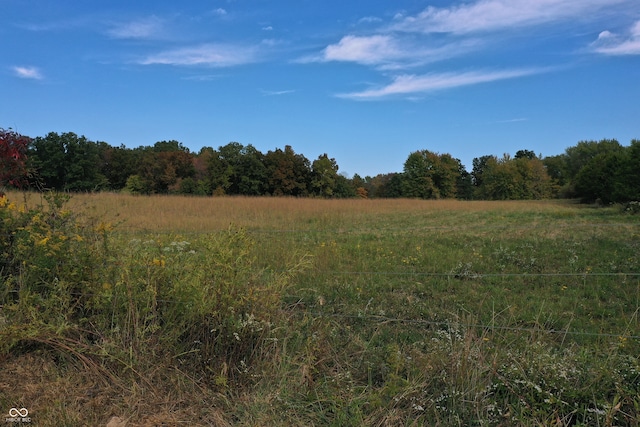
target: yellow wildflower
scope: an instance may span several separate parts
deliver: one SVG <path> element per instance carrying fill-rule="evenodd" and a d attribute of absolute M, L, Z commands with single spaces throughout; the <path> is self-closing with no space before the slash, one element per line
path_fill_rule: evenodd
<path fill-rule="evenodd" d="M 113 228 L 111 224 L 111 223 L 100 222 L 95 228 L 94 230 L 99 233 L 103 233 L 111 231 Z"/>
<path fill-rule="evenodd" d="M 165 265 L 166 264 L 164 259 L 162 259 L 154 258 L 152 262 L 153 265 L 161 267 L 164 267 Z"/>

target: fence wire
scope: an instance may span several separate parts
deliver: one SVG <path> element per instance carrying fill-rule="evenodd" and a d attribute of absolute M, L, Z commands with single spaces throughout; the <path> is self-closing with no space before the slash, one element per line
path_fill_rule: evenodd
<path fill-rule="evenodd" d="M 443 328 L 455 325 L 471 329 L 480 329 L 484 331 L 504 331 L 604 338 L 620 338 L 640 340 L 640 335 L 632 335 L 625 333 L 606 333 L 544 328 L 540 326 L 534 327 L 503 326 L 492 324 L 470 323 L 401 318 L 362 313 L 355 314 L 335 313 L 328 313 L 317 311 L 306 311 L 308 315 L 319 318 L 357 319 L 380 323 L 398 323 Z M 313 270 L 313 274 L 320 275 L 343 276 L 418 277 L 481 280 L 485 278 L 557 278 L 578 277 L 582 278 L 615 277 L 640 277 L 640 272 L 633 271 L 619 272 L 570 272 L 566 273 L 534 272 L 511 273 L 499 272 L 478 272 L 468 273 L 413 271 L 371 271 L 343 270 Z M 549 225 L 541 224 L 519 226 L 514 224 L 493 226 L 479 225 L 404 227 L 377 229 L 302 229 L 298 228 L 284 229 L 271 229 L 245 228 L 247 233 L 255 235 L 298 235 L 302 236 L 315 235 L 375 235 L 387 233 L 398 233 L 407 234 L 439 232 L 475 232 L 505 230 L 511 231 L 532 230 L 549 230 Z M 160 236 L 197 236 L 228 232 L 228 229 L 211 230 L 207 232 L 186 230 L 169 231 L 134 228 L 121 225 L 113 234 L 134 237 L 139 235 Z M 640 228 L 640 224 L 626 223 L 581 223 L 583 224 L 554 225 L 553 229 L 594 228 Z M 77 298 L 98 298 L 107 296 L 93 293 L 69 293 Z M 184 304 L 183 300 L 155 299 L 160 304 Z M 113 261 L 104 261 L 103 264 L 95 266 L 96 269 L 119 264 Z M 264 269 L 260 271 L 278 274 L 287 271 L 276 269 Z M 17 294 L 19 290 L 13 289 L 5 292 Z M 1 238 L 9 238 L 11 234 L 0 234 Z M 146 265 L 128 266 L 145 269 Z M 632 316 L 637 317 L 639 306 Z"/>

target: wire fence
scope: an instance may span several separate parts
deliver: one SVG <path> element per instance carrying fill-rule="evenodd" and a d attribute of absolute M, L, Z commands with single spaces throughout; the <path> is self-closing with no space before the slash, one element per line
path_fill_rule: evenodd
<path fill-rule="evenodd" d="M 379 324 L 388 324 L 393 323 L 434 328 L 449 328 L 453 325 L 467 329 L 477 329 L 483 331 L 502 331 L 569 336 L 577 336 L 599 338 L 620 338 L 636 340 L 640 340 L 640 335 L 632 334 L 628 330 L 617 333 L 580 331 L 567 328 L 556 329 L 537 324 L 529 327 L 519 326 L 509 326 L 484 323 L 468 323 L 451 320 L 435 320 L 397 317 L 360 312 L 356 314 L 341 313 L 315 310 L 305 310 L 304 314 L 318 319 L 322 318 L 341 319 L 346 321 L 361 320 Z M 473 278 L 480 280 L 484 277 L 589 277 L 619 277 L 624 276 L 640 278 L 640 272 L 626 272 L 624 273 L 521 273 L 482 273 Z M 379 276 L 404 276 L 450 278 L 454 278 L 454 275 L 445 273 L 406 272 L 354 271 L 315 271 L 313 275 L 348 276 L 356 275 Z M 108 295 L 88 292 L 70 292 L 69 295 L 79 298 L 108 298 Z M 155 302 L 162 304 L 186 304 L 183 300 L 160 298 L 155 298 Z M 287 299 L 301 301 L 305 298 L 298 295 L 290 294 L 283 296 Z M 640 311 L 640 306 L 637 306 L 631 317 L 637 322 L 637 316 Z M 272 270 L 271 273 L 285 273 L 285 270 Z M 17 294 L 21 291 L 13 289 L 8 292 Z M 638 285 L 640 290 L 640 281 Z"/>
<path fill-rule="evenodd" d="M 384 316 L 369 314 L 347 315 L 348 314 L 331 313 L 311 312 L 312 315 L 318 317 L 329 317 L 347 319 L 363 319 L 373 321 L 380 323 L 394 323 L 413 324 L 434 327 L 450 327 L 454 324 L 468 329 L 478 329 L 488 331 L 512 331 L 534 333 L 595 337 L 618 338 L 623 337 L 629 339 L 633 339 L 640 340 L 640 335 L 619 334 L 578 331 L 574 331 L 567 329 L 552 329 L 537 327 L 520 327 L 510 326 L 492 325 L 473 323 L 467 323 L 456 321 L 436 321 L 420 319 L 411 319 L 395 318 Z"/>
<path fill-rule="evenodd" d="M 535 224 L 521 224 L 505 221 L 505 224 L 492 226 L 484 224 L 470 224 L 458 225 L 407 227 L 402 226 L 394 227 L 387 227 L 383 229 L 369 228 L 358 228 L 350 224 L 329 229 L 305 228 L 300 226 L 288 228 L 268 228 L 253 226 L 245 226 L 232 223 L 228 226 L 237 226 L 244 229 L 253 234 L 333 234 L 337 235 L 395 233 L 438 232 L 476 232 L 504 230 L 509 231 L 536 230 L 553 231 L 566 229 L 587 228 L 597 229 L 602 228 L 640 228 L 640 224 L 613 222 L 593 222 L 562 224 L 554 224 L 552 228 L 546 223 L 542 222 Z M 203 231 L 177 227 L 174 231 L 161 228 L 130 226 L 121 223 L 117 228 L 116 233 L 128 235 L 144 235 L 148 234 L 161 235 L 189 235 L 198 236 L 203 234 L 212 233 L 227 232 L 229 228 L 220 228 Z"/>
<path fill-rule="evenodd" d="M 547 272 L 528 271 L 524 272 L 503 272 L 499 271 L 477 272 L 443 271 L 445 272 L 422 271 L 418 268 L 400 271 L 374 270 L 325 270 L 316 268 L 310 273 L 319 280 L 320 276 L 343 276 L 347 277 L 362 276 L 383 278 L 392 277 L 425 278 L 444 279 L 451 280 L 462 279 L 482 282 L 489 278 L 540 278 L 544 279 L 555 278 L 580 278 L 586 281 L 599 278 L 619 278 L 624 280 L 640 278 L 640 271 L 609 272 L 605 271 Z M 273 235 L 289 235 L 297 239 L 309 234 L 320 235 L 371 234 L 397 233 L 410 234 L 434 232 L 478 232 L 502 230 L 516 231 L 523 230 L 548 230 L 549 226 L 545 224 L 515 226 L 511 224 L 507 226 L 466 225 L 454 226 L 430 226 L 407 228 L 386 228 L 382 230 L 324 229 L 252 229 L 247 232 L 256 236 Z M 459 326 L 486 331 L 505 331 L 529 333 L 541 333 L 568 336 L 580 336 L 602 338 L 614 338 L 622 336 L 627 339 L 640 340 L 639 336 L 636 327 L 632 333 L 628 330 L 617 333 L 572 330 L 567 327 L 562 329 L 545 327 L 538 325 L 530 327 L 475 323 L 454 322 Z M 319 318 L 338 318 L 346 321 L 358 319 L 378 323 L 397 323 L 429 327 L 449 327 L 453 321 L 440 321 L 424 319 L 397 317 L 364 313 L 336 313 L 308 309 L 307 314 Z M 149 230 L 121 228 L 114 234 L 134 238 L 139 235 L 162 236 L 200 236 L 207 233 L 200 231 L 179 231 Z M 583 223 L 558 227 L 563 229 L 584 228 L 600 229 L 616 227 L 633 229 L 637 226 L 640 232 L 640 224 L 626 223 Z M 84 292 L 70 294 L 79 298 L 99 298 L 103 295 Z M 155 301 L 164 304 L 182 304 L 183 301 L 159 298 Z M 105 261 L 101 264 L 94 266 L 96 270 L 111 265 L 118 265 L 116 261 Z M 639 308 L 637 301 L 635 308 L 630 303 L 633 318 L 637 319 Z M 287 272 L 279 269 L 271 269 L 267 272 L 278 274 Z M 148 268 L 144 265 L 131 265 L 127 268 Z M 224 232 L 229 230 L 213 230 L 208 233 Z M 296 295 L 287 295 L 288 299 L 295 299 Z M 9 293 L 19 293 L 15 289 Z M 640 288 L 640 281 L 636 284 Z"/>

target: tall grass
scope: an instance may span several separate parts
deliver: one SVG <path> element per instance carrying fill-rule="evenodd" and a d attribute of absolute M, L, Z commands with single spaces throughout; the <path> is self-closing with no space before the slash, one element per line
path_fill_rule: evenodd
<path fill-rule="evenodd" d="M 70 251 L 55 255 L 71 266 L 57 271 L 89 298 L 75 318 L 57 306 L 68 288 L 59 287 L 43 301 L 48 310 L 32 312 L 29 299 L 7 300 L 0 312 L 0 335 L 4 333 L 7 363 L 43 363 L 51 374 L 40 379 L 29 376 L 28 387 L 10 376 L 0 378 L 0 405 L 32 407 L 38 420 L 46 424 L 85 425 L 89 415 L 70 397 L 37 395 L 48 384 L 77 384 L 93 382 L 91 421 L 106 423 L 110 415 L 132 414 L 129 425 L 185 421 L 197 425 L 636 425 L 640 407 L 640 322 L 640 218 L 613 207 L 599 209 L 563 202 L 480 202 L 392 200 L 312 200 L 308 199 L 151 197 L 100 194 L 73 196 L 69 211 L 84 218 L 91 227 L 69 228 L 68 233 L 87 230 L 83 242 L 93 242 L 83 259 Z M 27 338 L 16 333 L 15 324 L 32 331 L 35 318 L 44 326 Z M 31 316 L 29 323 L 17 323 L 8 312 Z M 26 204 L 38 205 L 38 195 L 27 195 Z M 32 262 L 42 271 L 48 264 L 41 258 Z M 51 277 L 28 286 L 50 286 Z M 93 280 L 78 274 L 93 270 Z"/>

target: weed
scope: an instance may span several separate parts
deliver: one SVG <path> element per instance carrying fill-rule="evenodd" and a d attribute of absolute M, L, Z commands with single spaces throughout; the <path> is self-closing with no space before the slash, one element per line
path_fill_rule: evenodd
<path fill-rule="evenodd" d="M 0 405 L 27 407 L 41 425 L 100 425 L 116 414 L 132 424 L 269 425 L 636 425 L 640 408 L 640 325 L 637 318 L 640 296 L 637 217 L 614 208 L 591 209 L 559 202 L 507 203 L 393 200 L 308 200 L 265 198 L 226 198 L 138 197 L 106 194 L 77 196 L 39 204 L 28 194 L 23 204 L 0 198 L 1 255 L 3 287 L 0 296 L 0 344 L 5 364 L 14 370 L 22 363 L 43 366 L 47 373 L 39 378 L 21 371 L 27 384 L 20 384 L 14 375 L 0 370 Z M 72 391 L 63 395 L 41 393 L 62 385 Z"/>

